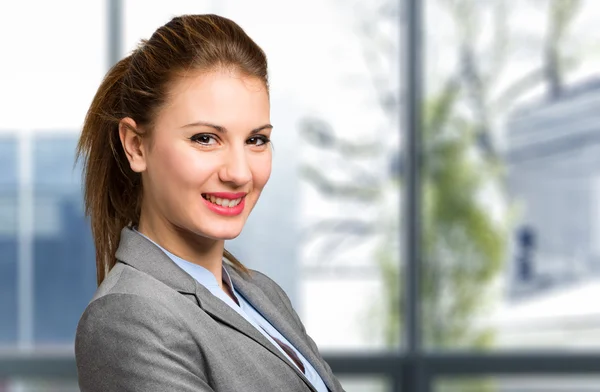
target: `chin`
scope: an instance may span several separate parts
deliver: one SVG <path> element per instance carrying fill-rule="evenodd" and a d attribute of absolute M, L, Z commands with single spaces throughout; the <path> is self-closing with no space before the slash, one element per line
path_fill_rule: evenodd
<path fill-rule="evenodd" d="M 214 240 L 231 240 L 236 238 L 240 235 L 247 220 L 247 215 L 243 214 L 236 217 L 217 217 L 198 214 L 198 215 L 188 222 L 187 227 L 191 230 L 189 230 L 197 235 Z"/>
<path fill-rule="evenodd" d="M 226 240 L 232 240 L 238 237 L 241 233 L 241 231 L 238 232 L 234 234 L 223 236 L 219 239 Z"/>
<path fill-rule="evenodd" d="M 213 227 L 208 230 L 198 230 L 199 235 L 216 240 L 230 240 L 234 239 L 240 235 L 242 230 L 238 227 L 225 227 L 217 229 Z"/>
<path fill-rule="evenodd" d="M 202 235 L 205 237 L 215 240 L 222 240 L 226 241 L 228 240 L 232 240 L 238 237 L 241 232 L 238 232 L 234 234 L 225 234 L 215 233 L 214 235 L 210 235 L 212 233 L 207 233 L 208 235 Z"/>

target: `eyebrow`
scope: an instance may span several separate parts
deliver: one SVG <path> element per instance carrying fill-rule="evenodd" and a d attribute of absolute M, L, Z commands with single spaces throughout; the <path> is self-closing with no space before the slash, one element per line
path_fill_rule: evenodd
<path fill-rule="evenodd" d="M 225 127 L 206 122 L 202 121 L 197 121 L 199 122 L 196 122 L 184 125 L 182 128 L 188 128 L 200 126 L 205 126 L 210 127 L 221 133 L 226 133 L 227 129 Z M 274 127 L 270 124 L 266 124 L 259 127 L 252 130 L 251 129 L 251 134 L 254 134 L 259 132 L 265 129 L 271 129 Z"/>

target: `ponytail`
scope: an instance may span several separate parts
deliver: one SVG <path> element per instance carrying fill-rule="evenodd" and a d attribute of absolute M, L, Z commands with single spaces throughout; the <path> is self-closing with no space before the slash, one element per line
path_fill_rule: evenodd
<path fill-rule="evenodd" d="M 96 250 L 97 283 L 99 285 L 116 262 L 115 255 L 118 245 L 122 228 L 138 219 L 140 207 L 141 183 L 139 175 L 131 170 L 120 143 L 118 127 L 120 119 L 126 115 L 122 108 L 122 95 L 123 83 L 129 67 L 131 55 L 121 60 L 109 70 L 98 90 L 87 113 L 77 148 L 76 159 L 84 158 L 84 203 L 86 215 L 90 217 L 91 228 Z"/>

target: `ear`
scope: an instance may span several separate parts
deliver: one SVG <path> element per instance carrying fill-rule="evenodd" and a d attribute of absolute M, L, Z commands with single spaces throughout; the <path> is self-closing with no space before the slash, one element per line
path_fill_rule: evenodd
<path fill-rule="evenodd" d="M 132 171 L 139 173 L 146 170 L 146 153 L 143 142 L 143 139 L 137 131 L 137 125 L 133 119 L 129 117 L 125 117 L 119 123 L 119 132 L 121 143 L 131 167 Z"/>

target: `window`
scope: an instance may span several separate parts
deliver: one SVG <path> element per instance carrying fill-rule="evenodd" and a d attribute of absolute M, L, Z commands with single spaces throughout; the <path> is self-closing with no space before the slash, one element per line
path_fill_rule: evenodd
<path fill-rule="evenodd" d="M 10 344 L 17 341 L 17 311 L 18 301 L 17 296 L 18 292 L 17 281 L 18 230 L 17 226 L 18 216 L 18 164 L 17 160 L 18 146 L 16 139 L 10 136 L 0 137 L 0 271 L 0 312 L 3 316 L 0 320 L 0 344 Z"/>
<path fill-rule="evenodd" d="M 33 218 L 35 223 L 33 233 L 33 259 L 35 275 L 35 293 L 34 297 L 35 311 L 35 340 L 41 344 L 59 343 L 71 344 L 75 335 L 75 328 L 80 317 L 96 289 L 95 252 L 88 220 L 84 218 L 81 189 L 81 165 L 74 167 L 75 153 L 77 141 L 77 134 L 58 135 L 37 135 L 33 142 L 34 199 Z"/>
<path fill-rule="evenodd" d="M 76 323 L 95 286 L 94 260 L 89 233 L 81 209 L 80 168 L 74 168 L 74 146 L 89 103 L 106 69 L 105 49 L 105 0 L 95 0 L 83 3 L 71 0 L 51 2 L 28 0 L 19 2 L 0 4 L 0 33 L 5 51 L 11 55 L 3 62 L 0 77 L 0 104 L 3 108 L 0 122 L 0 349 L 21 350 L 55 348 L 72 345 Z M 24 28 L 23 15 L 27 15 L 27 25 L 35 28 Z M 73 258 L 67 259 L 66 243 Z"/>
<path fill-rule="evenodd" d="M 288 3 L 261 0 L 245 3 L 226 1 L 174 1 L 152 4 L 139 0 L 92 2 L 95 15 L 111 4 L 108 23 L 114 36 L 109 49 L 95 33 L 86 38 L 98 44 L 84 45 L 91 63 L 85 91 L 71 91 L 72 97 L 91 96 L 105 69 L 102 49 L 114 54 L 119 46 L 126 52 L 174 14 L 214 12 L 236 20 L 270 56 L 275 151 L 273 176 L 243 235 L 228 245 L 250 267 L 265 271 L 285 288 L 314 339 L 347 391 L 521 391 L 590 389 L 596 384 L 600 325 L 595 303 L 600 288 L 598 256 L 598 167 L 600 86 L 597 54 L 599 5 L 593 0 L 517 2 L 497 0 L 340 2 L 335 0 Z M 81 211 L 78 177 L 69 168 L 76 132 L 30 132 L 29 142 L 14 132 L 19 116 L 10 113 L 0 125 L 0 189 L 0 313 L 0 345 L 13 345 L 23 340 L 22 320 L 32 320 L 31 335 L 39 345 L 70 342 L 77 313 L 94 290 L 93 249 Z M 57 353 L 54 357 L 0 357 L 0 377 L 13 380 L 42 377 L 75 379 L 74 358 Z M 47 110 L 49 128 L 76 130 L 82 117 L 64 112 L 55 117 Z M 20 218 L 28 216 L 18 192 L 29 192 L 33 204 L 31 226 L 19 226 Z M 28 303 L 22 275 L 30 264 L 36 291 Z M 59 302 L 74 311 L 57 320 Z M 16 362 L 10 374 L 2 374 L 2 363 Z M 39 118 L 26 123 L 26 129 L 42 128 Z M 83 114 L 86 103 L 66 101 Z M 80 298 L 66 297 L 63 287 L 81 294 Z M 50 107 L 64 111 L 63 104 L 49 102 Z M 66 242 L 74 258 L 65 257 Z M 39 100 L 20 108 L 43 105 Z M 7 108 L 10 96 L 0 94 Z M 102 26 L 87 29 L 106 33 Z"/>

